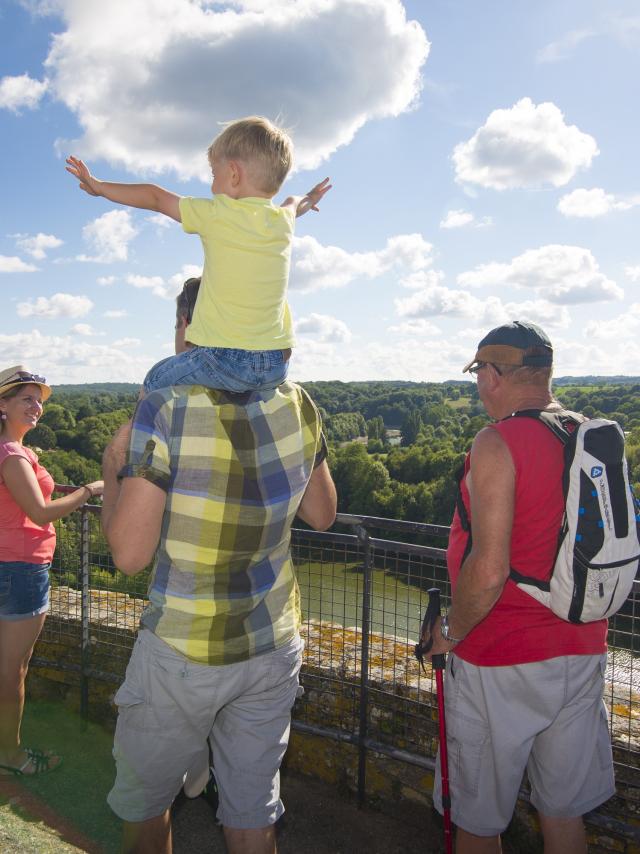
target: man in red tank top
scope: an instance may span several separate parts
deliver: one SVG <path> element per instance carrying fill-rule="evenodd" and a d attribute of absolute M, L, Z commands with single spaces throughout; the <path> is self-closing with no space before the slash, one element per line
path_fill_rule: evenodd
<path fill-rule="evenodd" d="M 478 432 L 466 461 L 459 500 L 452 524 L 447 558 L 453 593 L 450 611 L 436 626 L 431 654 L 448 653 L 445 693 L 452 821 L 457 825 L 456 854 L 493 854 L 501 851 L 500 836 L 511 819 L 525 769 L 531 786 L 531 801 L 538 811 L 547 854 L 587 852 L 582 816 L 612 796 L 615 790 L 611 749 L 603 697 L 607 620 L 578 625 L 563 621 L 508 579 L 511 566 L 526 575 L 548 580 L 554 560 L 564 504 L 562 486 L 563 446 L 544 425 L 534 419 L 509 417 L 517 411 L 561 409 L 551 392 L 553 350 L 546 333 L 531 323 L 515 321 L 492 330 L 479 344 L 475 357 L 464 369 L 477 377 L 479 397 L 494 423 Z M 441 780 L 436 772 L 434 803 L 442 812 Z"/>

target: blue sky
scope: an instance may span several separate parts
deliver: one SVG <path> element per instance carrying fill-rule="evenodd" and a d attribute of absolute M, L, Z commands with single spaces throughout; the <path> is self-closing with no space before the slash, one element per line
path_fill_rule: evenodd
<path fill-rule="evenodd" d="M 86 196 L 63 168 L 69 152 L 85 158 L 98 178 L 153 181 L 184 195 L 208 195 L 206 148 L 222 121 L 254 113 L 280 118 L 294 136 L 297 166 L 280 195 L 303 192 L 328 174 L 335 185 L 319 212 L 298 219 L 289 295 L 298 338 L 289 376 L 299 380 L 443 380 L 458 377 L 486 330 L 509 319 L 531 319 L 544 327 L 556 346 L 556 374 L 640 374 L 640 242 L 640 172 L 637 167 L 640 7 L 630 0 L 537 0 L 270 0 L 213 2 L 205 0 L 4 0 L 0 8 L 0 175 L 3 202 L 0 212 L 0 286 L 4 298 L 0 336 L 1 366 L 23 363 L 54 382 L 140 381 L 151 364 L 172 352 L 174 301 L 184 279 L 202 269 L 201 243 L 173 222 Z"/>

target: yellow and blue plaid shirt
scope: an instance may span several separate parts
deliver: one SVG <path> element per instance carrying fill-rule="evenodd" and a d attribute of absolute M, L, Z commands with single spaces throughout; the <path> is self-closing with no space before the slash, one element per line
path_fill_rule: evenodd
<path fill-rule="evenodd" d="M 290 529 L 313 469 L 327 456 L 320 415 L 303 388 L 288 381 L 274 390 L 233 394 L 200 386 L 176 386 L 151 392 L 136 408 L 127 462 L 119 477 L 144 477 L 167 492 L 160 540 L 149 585 L 149 602 L 140 623 L 190 660 L 209 665 L 230 664 L 262 654 L 287 643 L 300 628 L 299 592 L 290 551 Z"/>

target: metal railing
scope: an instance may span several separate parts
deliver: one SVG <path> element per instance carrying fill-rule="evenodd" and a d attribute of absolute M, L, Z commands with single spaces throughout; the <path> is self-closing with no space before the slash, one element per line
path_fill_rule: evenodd
<path fill-rule="evenodd" d="M 435 690 L 431 673 L 422 674 L 412 654 L 430 587 L 439 586 L 445 607 L 451 598 L 443 548 L 422 543 L 444 542 L 448 527 L 340 514 L 336 526 L 350 533 L 293 530 L 292 547 L 301 594 L 306 648 L 301 680 L 306 694 L 295 703 L 293 728 L 353 744 L 358 750 L 357 796 L 362 803 L 366 792 L 366 756 L 371 751 L 433 771 L 437 742 Z M 58 544 L 52 568 L 52 608 L 42 638 L 51 643 L 66 641 L 78 651 L 73 661 L 45 663 L 78 673 L 82 714 L 88 715 L 93 680 L 119 683 L 123 677 L 140 613 L 145 605 L 148 571 L 131 578 L 116 572 L 99 527 L 99 506 L 86 506 L 58 524 Z M 617 778 L 637 790 L 640 783 L 640 591 L 637 587 L 621 612 L 610 620 L 608 665 L 605 700 L 608 707 Z M 44 664 L 37 651 L 32 665 Z M 626 835 L 639 836 L 629 824 Z M 373 537 L 375 531 L 394 538 Z"/>

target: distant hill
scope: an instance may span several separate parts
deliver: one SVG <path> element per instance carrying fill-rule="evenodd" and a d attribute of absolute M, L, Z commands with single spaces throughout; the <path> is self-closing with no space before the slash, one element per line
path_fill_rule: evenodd
<path fill-rule="evenodd" d="M 595 386 L 602 385 L 632 385 L 640 383 L 640 377 L 636 376 L 614 375 L 616 376 L 596 376 L 574 377 L 569 376 L 556 378 L 553 381 L 555 385 L 565 386 L 570 385 L 583 385 L 587 386 L 591 385 Z"/>
<path fill-rule="evenodd" d="M 363 391 L 370 387 L 384 388 L 389 391 L 393 388 L 402 389 L 418 389 L 443 385 L 463 385 L 474 381 L 463 379 L 451 379 L 442 383 L 430 382 L 416 382 L 400 380 L 378 380 L 351 382 L 331 381 L 300 382 L 306 387 L 325 388 L 329 386 L 336 386 L 356 388 Z M 84 393 L 93 394 L 107 393 L 116 394 L 137 394 L 141 384 L 130 383 L 104 382 L 105 383 L 61 384 L 51 386 L 57 391 L 72 394 Z M 579 377 L 569 376 L 554 378 L 554 384 L 558 386 L 588 386 L 611 385 L 629 385 L 640 384 L 640 376 L 627 376 L 623 375 L 607 376 L 598 376 L 591 375 Z"/>
<path fill-rule="evenodd" d="M 60 384 L 52 385 L 52 390 L 70 394 L 79 394 L 83 393 L 92 394 L 108 393 L 115 394 L 126 394 L 137 393 L 140 388 L 141 383 L 126 383 L 107 382 L 103 383 L 71 384 Z"/>

